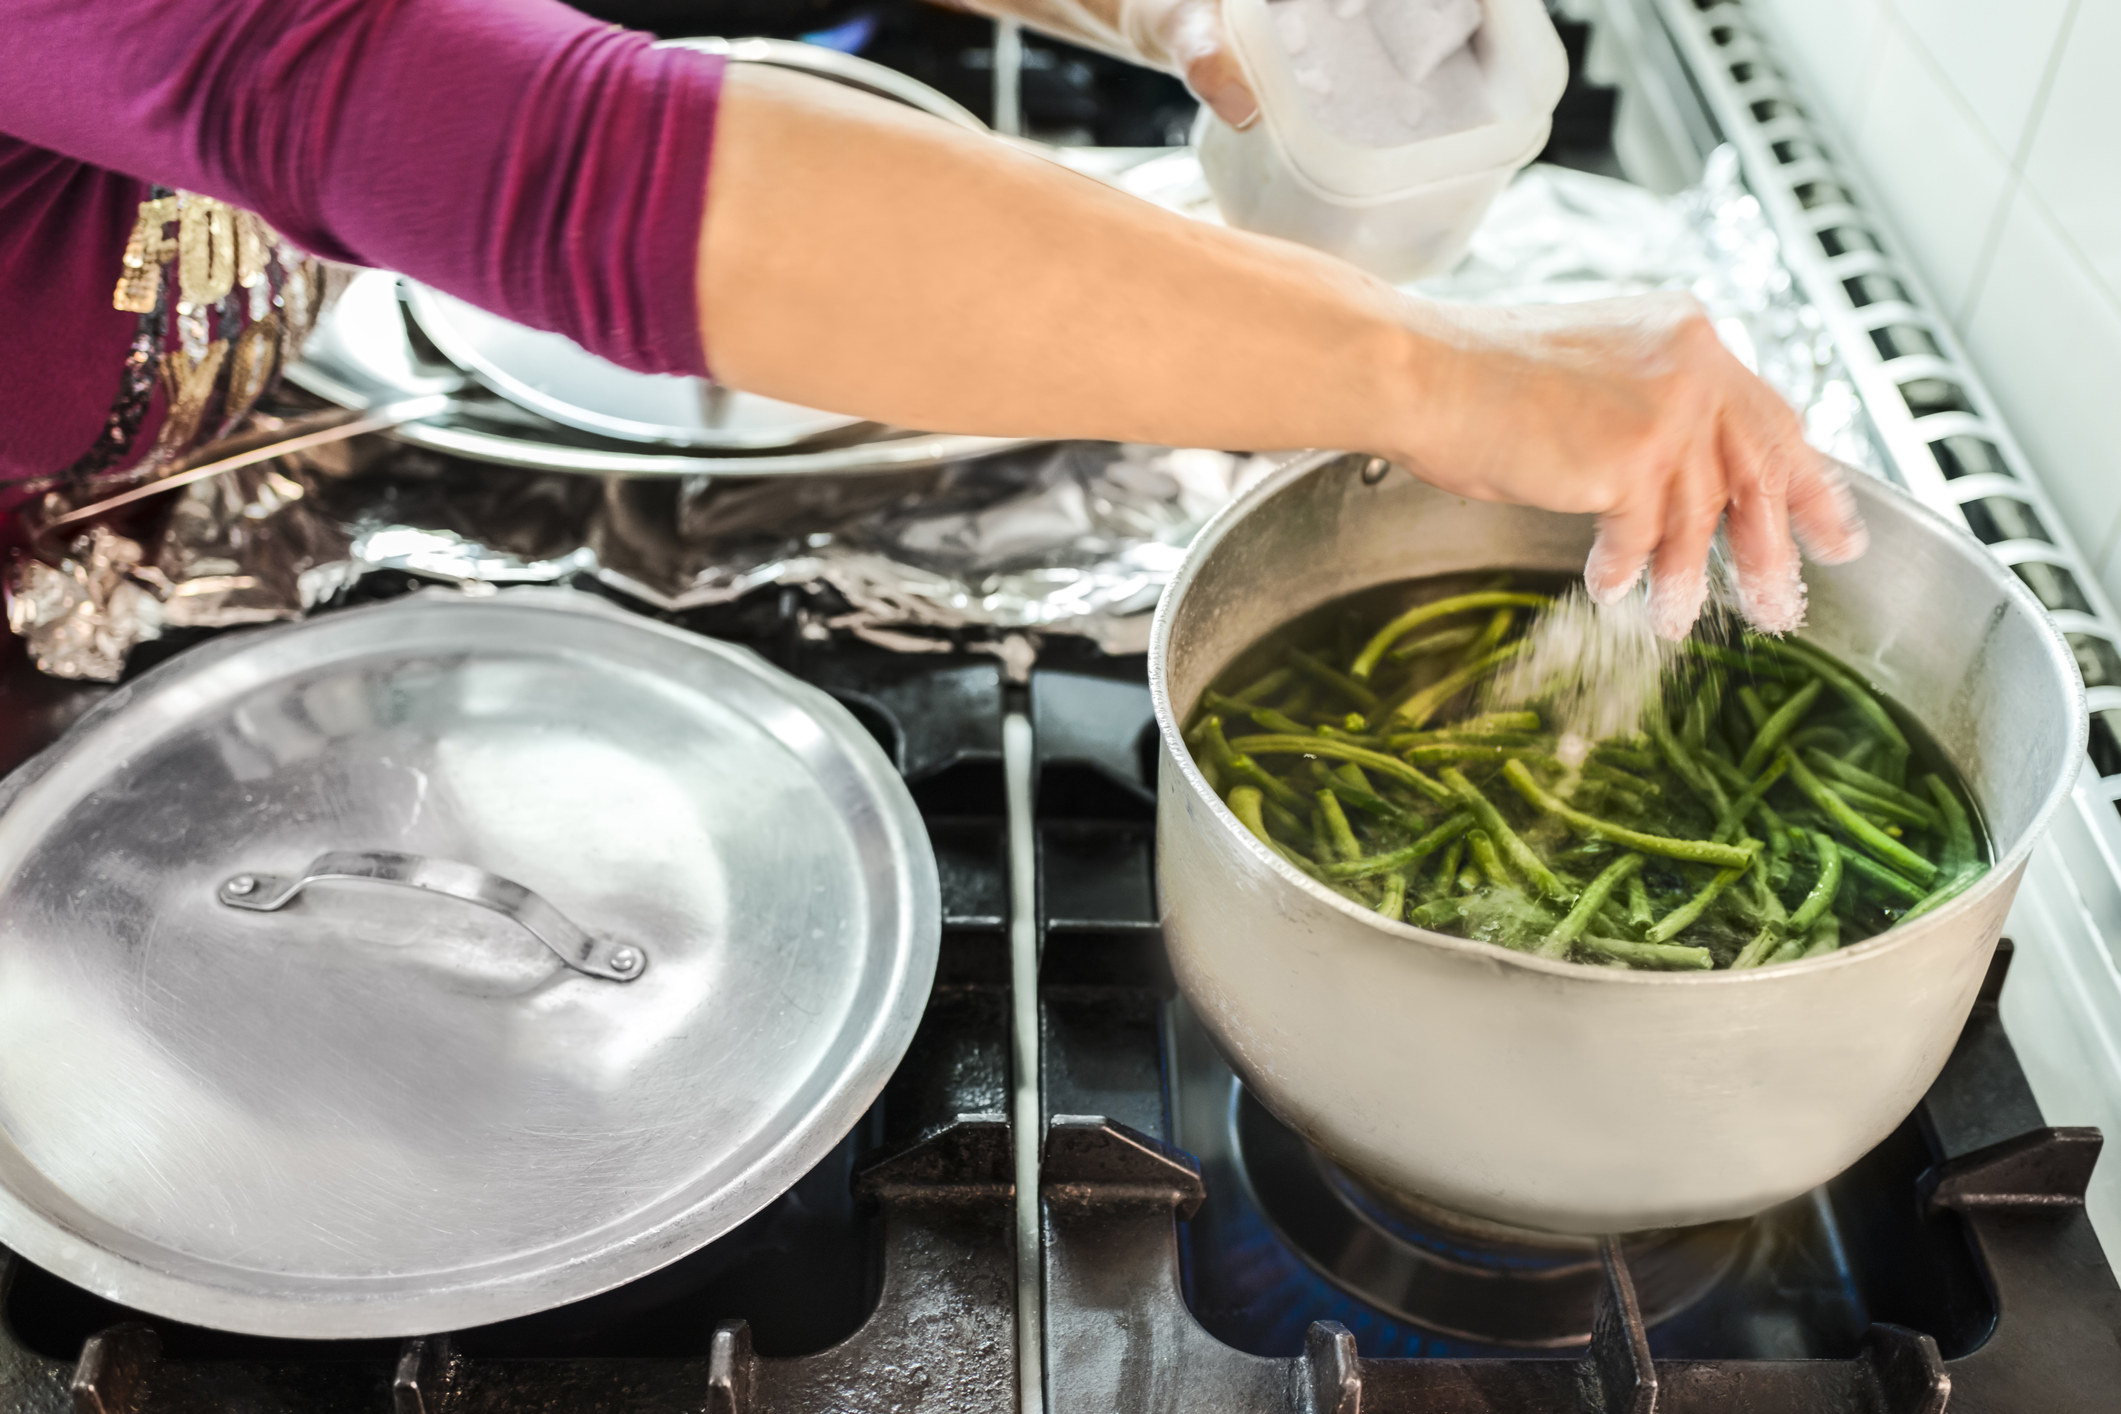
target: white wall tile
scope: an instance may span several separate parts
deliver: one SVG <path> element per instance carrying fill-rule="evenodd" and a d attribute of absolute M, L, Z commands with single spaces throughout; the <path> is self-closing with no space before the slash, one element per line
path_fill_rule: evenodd
<path fill-rule="evenodd" d="M 1843 149 L 1849 148 L 1859 127 L 1877 44 L 1886 20 L 1880 0 L 1769 0 L 1752 8 L 1779 61 L 1818 110 L 1813 115 L 1826 123 L 1829 137 L 1838 138 Z"/>
<path fill-rule="evenodd" d="M 2036 476 L 2058 504 L 2080 549 L 2099 567 L 2110 593 L 2121 590 L 2121 579 L 2099 560 L 2111 550 L 2121 515 L 2121 351 L 2121 305 L 2075 257 L 2037 198 L 2021 190 L 2007 211 L 1991 269 L 1968 324 L 1968 350 L 2008 423 L 2033 463 Z"/>
<path fill-rule="evenodd" d="M 2007 154 L 2016 154 L 2071 0 L 1891 0 L 1899 27 L 1923 47 L 1996 144 Z"/>
<path fill-rule="evenodd" d="M 2010 179 L 2008 160 L 1904 36 L 1891 26 L 1884 32 L 1870 82 L 1872 91 L 1853 145 L 1856 164 L 1885 209 L 1888 224 L 1949 318 L 1963 311 L 1994 218 Z"/>
<path fill-rule="evenodd" d="M 2121 297 L 2121 0 L 2083 0 L 2066 37 L 2059 66 L 2023 171 L 2024 177 L 2114 296 Z"/>

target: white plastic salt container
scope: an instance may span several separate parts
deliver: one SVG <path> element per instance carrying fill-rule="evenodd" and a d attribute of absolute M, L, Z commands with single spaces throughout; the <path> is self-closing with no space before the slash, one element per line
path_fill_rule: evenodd
<path fill-rule="evenodd" d="M 1514 174 L 1543 150 L 1568 73 L 1567 57 L 1542 0 L 1482 0 L 1486 18 L 1471 43 L 1488 91 L 1489 120 L 1461 131 L 1396 146 L 1362 146 L 1328 131 L 1307 101 L 1269 15 L 1269 0 L 1222 0 L 1228 36 L 1259 100 L 1260 119 L 1245 131 L 1234 130 L 1203 108 L 1195 139 L 1204 175 L 1229 225 L 1300 242 L 1340 256 L 1396 283 L 1446 270 L 1462 256 L 1482 215 Z"/>

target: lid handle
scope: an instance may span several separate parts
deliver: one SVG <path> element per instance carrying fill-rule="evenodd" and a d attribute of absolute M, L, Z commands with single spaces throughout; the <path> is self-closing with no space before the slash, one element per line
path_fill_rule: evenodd
<path fill-rule="evenodd" d="M 640 948 L 592 937 L 543 898 L 522 885 L 474 865 L 395 852 L 329 852 L 314 859 L 299 878 L 241 873 L 221 883 L 216 895 L 224 905 L 255 912 L 277 912 L 306 888 L 318 882 L 353 880 L 390 884 L 432 892 L 489 909 L 515 920 L 573 971 L 617 982 L 631 982 L 644 972 L 648 958 Z"/>

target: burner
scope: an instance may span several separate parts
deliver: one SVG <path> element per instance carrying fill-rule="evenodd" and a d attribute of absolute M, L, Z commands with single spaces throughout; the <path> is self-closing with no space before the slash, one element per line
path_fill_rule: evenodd
<path fill-rule="evenodd" d="M 1604 1280 L 1597 1240 L 1519 1228 L 1455 1212 L 1412 1195 L 1386 1192 L 1338 1167 L 1270 1114 L 1249 1092 L 1239 1091 L 1235 1119 L 1239 1167 L 1260 1209 L 1289 1245 L 1338 1288 L 1386 1312 L 1436 1333 L 1494 1345 L 1537 1348 L 1578 1347 L 1590 1339 L 1595 1298 Z M 1621 1245 L 1638 1290 L 1645 1324 L 1653 1326 L 1696 1303 L 1734 1265 L 1745 1246 L 1752 1224 L 1731 1222 L 1627 1235 Z"/>

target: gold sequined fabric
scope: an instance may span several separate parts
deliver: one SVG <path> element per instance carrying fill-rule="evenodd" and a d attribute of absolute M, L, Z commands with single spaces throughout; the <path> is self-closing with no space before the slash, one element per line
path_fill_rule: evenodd
<path fill-rule="evenodd" d="M 114 308 L 138 315 L 140 323 L 121 374 L 121 388 L 96 446 L 69 470 L 75 484 L 97 478 L 131 454 L 155 390 L 164 394 L 166 412 L 153 444 L 126 471 L 128 477 L 149 478 L 198 445 L 236 429 L 299 349 L 320 311 L 323 282 L 318 264 L 289 244 L 254 214 L 197 194 L 154 188 L 138 208 L 112 298 Z"/>

